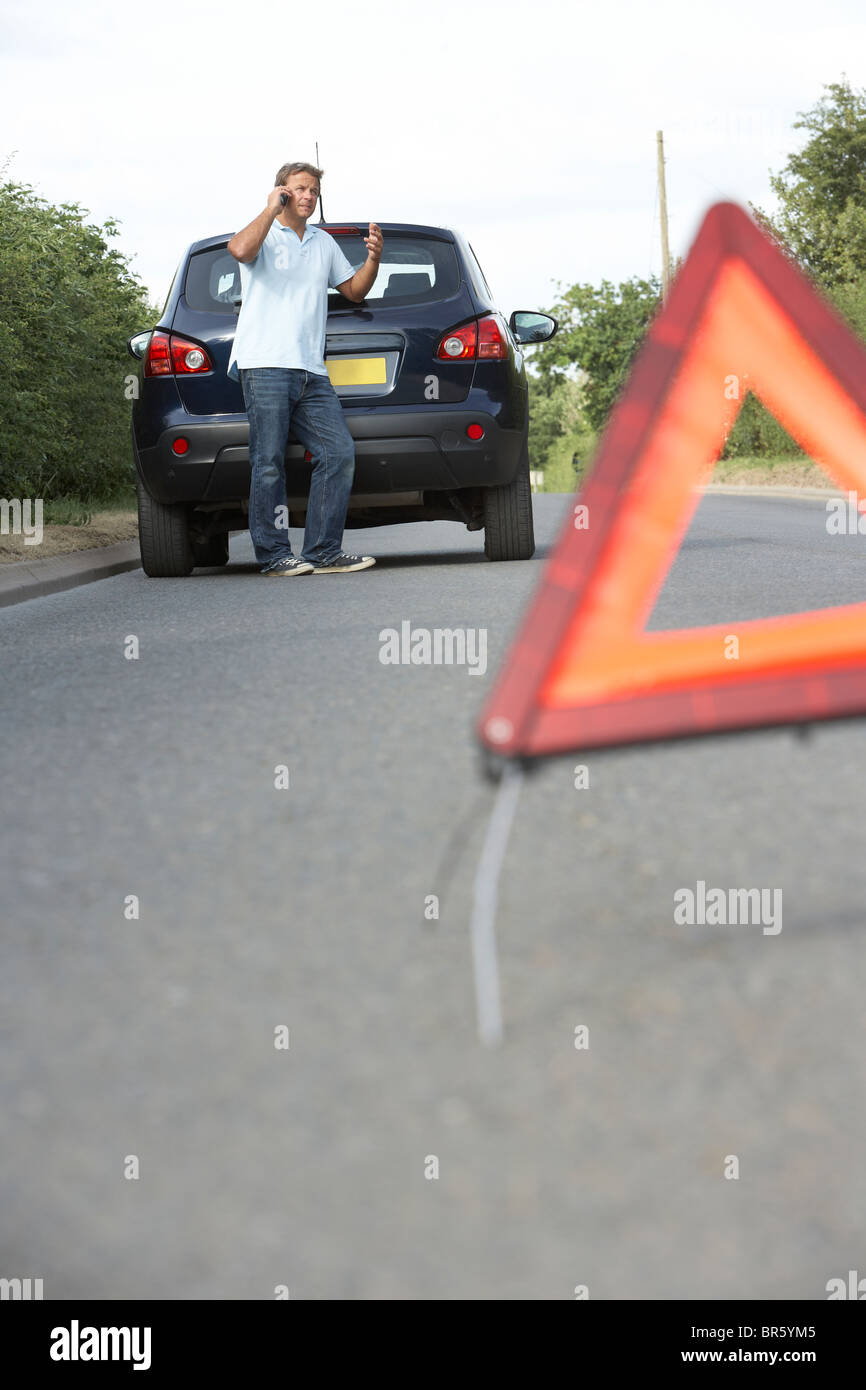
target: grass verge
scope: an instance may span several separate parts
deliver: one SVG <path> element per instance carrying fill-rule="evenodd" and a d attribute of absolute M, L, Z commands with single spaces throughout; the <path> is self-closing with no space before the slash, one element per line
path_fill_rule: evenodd
<path fill-rule="evenodd" d="M 709 481 L 713 484 L 788 488 L 797 487 L 822 488 L 829 491 L 838 490 L 838 486 L 822 468 L 806 456 L 773 458 L 744 456 L 718 461 Z M 572 462 L 574 456 L 572 440 L 565 438 L 550 450 L 541 488 L 542 492 L 571 492 L 591 468 L 593 460 L 585 454 L 577 455 L 583 459 L 580 473 L 576 472 Z"/>
<path fill-rule="evenodd" d="M 44 501 L 42 535 L 40 543 L 26 543 L 29 538 L 22 534 L 0 534 L 0 564 L 30 561 L 111 545 L 121 541 L 136 539 L 138 534 L 136 499 L 134 490 L 129 489 L 105 499 L 86 503 L 76 498 L 61 498 Z M 31 511 L 31 525 L 36 519 Z"/>
<path fill-rule="evenodd" d="M 812 487 L 838 491 L 838 484 L 820 467 L 807 457 L 785 458 L 742 457 L 719 460 L 709 481 L 716 484 L 793 487 Z"/>

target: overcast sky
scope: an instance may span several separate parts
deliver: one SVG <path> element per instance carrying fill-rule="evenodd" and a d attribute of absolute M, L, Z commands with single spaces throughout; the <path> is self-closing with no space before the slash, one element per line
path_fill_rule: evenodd
<path fill-rule="evenodd" d="M 291 4 L 265 0 L 132 6 L 119 3 L 4 0 L 0 29 L 0 165 L 13 155 L 5 177 L 31 184 L 46 200 L 80 202 L 90 222 L 121 221 L 117 245 L 161 306 L 183 247 L 198 237 L 237 230 L 260 212 L 281 162 L 320 156 L 328 220 L 403 220 L 458 227 L 469 236 L 501 309 L 547 307 L 556 296 L 556 282 L 615 280 L 660 272 L 655 132 L 664 130 L 672 252 L 685 253 L 705 209 L 720 197 L 772 207 L 768 178 L 804 140 L 792 121 L 821 97 L 823 85 L 847 76 L 854 87 L 866 87 L 866 13 L 861 0 L 713 0 L 609 0 L 605 3 L 465 0 Z"/>

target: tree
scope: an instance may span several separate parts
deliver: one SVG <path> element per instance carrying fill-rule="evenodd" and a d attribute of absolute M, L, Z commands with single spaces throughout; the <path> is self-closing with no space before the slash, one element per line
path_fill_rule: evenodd
<path fill-rule="evenodd" d="M 617 286 L 606 280 L 597 287 L 587 284 L 577 284 L 566 290 L 549 312 L 560 322 L 559 331 L 552 340 L 539 346 L 534 360 L 544 387 L 549 394 L 576 364 L 584 372 L 583 402 L 586 419 L 593 430 L 601 429 L 628 375 L 634 357 L 661 299 L 661 285 L 656 277 L 644 281 L 634 277 Z"/>
<path fill-rule="evenodd" d="M 806 130 L 810 137 L 801 150 L 791 154 L 781 172 L 769 179 L 780 206 L 774 217 L 753 206 L 752 211 L 760 225 L 824 292 L 860 338 L 866 337 L 866 90 L 854 91 L 847 80 L 824 85 L 824 96 L 794 122 L 794 129 Z M 803 452 L 758 401 L 749 397 L 728 438 L 724 455 L 755 454 L 794 454 Z"/>
<path fill-rule="evenodd" d="M 539 377 L 530 371 L 527 375 L 529 395 L 530 429 L 529 440 L 530 456 L 533 468 L 541 470 L 545 467 L 550 450 L 557 440 L 564 436 L 578 431 L 581 423 L 581 388 L 575 380 L 565 377 L 551 390 Z"/>
<path fill-rule="evenodd" d="M 567 376 L 557 379 L 550 389 L 532 370 L 527 373 L 529 392 L 529 450 L 532 468 L 544 471 L 544 491 L 572 491 L 587 465 L 595 445 L 595 436 L 583 412 L 583 384 Z"/>
<path fill-rule="evenodd" d="M 125 384 L 136 368 L 125 347 L 129 335 L 156 322 L 160 310 L 148 304 L 145 289 L 130 271 L 125 257 L 107 244 L 117 234 L 117 223 L 109 219 L 102 228 L 86 224 L 79 204 L 50 205 L 28 186 L 6 181 L 0 188 L 0 376 L 4 390 L 4 407 L 0 421 L 0 495 L 52 498 L 75 495 L 86 501 L 106 497 L 131 482 L 130 405 Z"/>
<path fill-rule="evenodd" d="M 752 210 L 759 223 L 781 244 L 809 276 L 826 288 L 853 281 L 866 273 L 866 90 L 853 90 L 847 81 L 823 85 L 825 94 L 810 111 L 800 113 L 793 127 L 811 132 L 803 149 L 790 155 L 782 171 L 769 179 L 781 207 L 773 217 L 753 206 Z"/>

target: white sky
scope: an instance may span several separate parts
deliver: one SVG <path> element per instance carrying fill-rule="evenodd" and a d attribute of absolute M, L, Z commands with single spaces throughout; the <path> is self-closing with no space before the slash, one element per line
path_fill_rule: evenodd
<path fill-rule="evenodd" d="M 791 123 L 844 74 L 855 87 L 866 87 L 866 13 L 860 0 L 656 0 L 556 3 L 551 0 L 405 0 L 292 4 L 265 0 L 134 5 L 83 0 L 72 8 L 58 0 L 4 0 L 0 31 L 0 166 L 15 152 L 4 177 L 30 184 L 50 202 L 78 201 L 94 224 L 113 216 L 123 224 L 114 246 L 133 257 L 132 267 L 161 306 L 181 252 L 192 239 L 238 229 L 260 212 L 281 162 L 320 156 L 328 220 L 399 220 L 456 226 L 470 237 L 501 310 L 547 307 L 556 296 L 555 282 L 618 280 L 660 271 L 655 131 L 665 132 L 671 250 L 684 254 L 708 205 L 722 197 L 772 207 L 768 177 L 805 138 Z"/>

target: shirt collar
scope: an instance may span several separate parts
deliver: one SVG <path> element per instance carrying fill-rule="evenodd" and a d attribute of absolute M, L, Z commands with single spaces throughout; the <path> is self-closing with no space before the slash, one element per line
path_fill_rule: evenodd
<path fill-rule="evenodd" d="M 304 233 L 302 239 L 297 239 L 297 235 L 293 227 L 287 224 L 278 223 L 276 224 L 283 232 L 290 232 L 298 241 L 298 245 L 302 245 L 312 238 L 315 233 L 315 229 L 309 225 L 309 221 L 305 226 Z"/>

